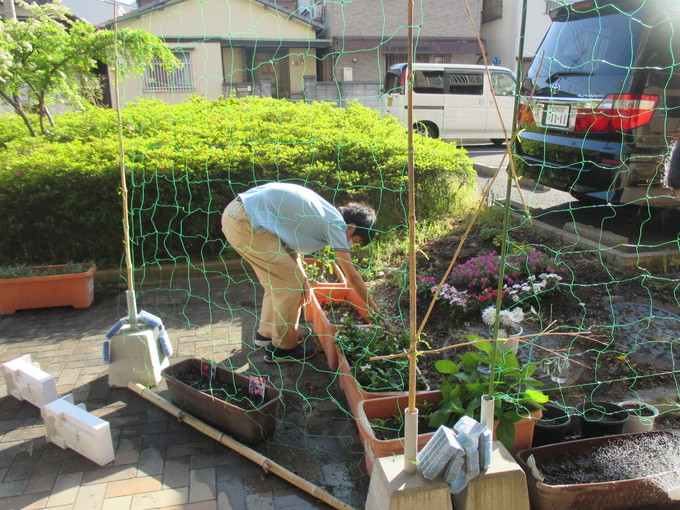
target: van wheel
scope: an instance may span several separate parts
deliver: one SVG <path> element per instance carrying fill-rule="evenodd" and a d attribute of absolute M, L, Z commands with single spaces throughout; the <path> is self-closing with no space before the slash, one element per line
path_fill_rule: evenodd
<path fill-rule="evenodd" d="M 415 123 L 414 128 L 416 133 L 426 137 L 433 138 L 438 138 L 438 133 L 436 127 L 430 124 L 424 123 Z"/>
<path fill-rule="evenodd" d="M 499 146 L 503 146 L 505 143 L 505 139 L 491 139 L 491 141 L 494 145 Z"/>

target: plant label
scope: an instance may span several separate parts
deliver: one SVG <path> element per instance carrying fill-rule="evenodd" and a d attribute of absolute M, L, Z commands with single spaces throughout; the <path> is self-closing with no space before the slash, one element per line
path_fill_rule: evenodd
<path fill-rule="evenodd" d="M 265 396 L 266 377 L 257 376 L 251 375 L 249 379 L 249 392 L 252 394 L 259 395 L 263 397 Z"/>

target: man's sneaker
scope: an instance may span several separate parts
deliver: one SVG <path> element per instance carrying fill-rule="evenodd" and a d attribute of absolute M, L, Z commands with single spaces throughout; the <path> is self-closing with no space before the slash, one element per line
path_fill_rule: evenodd
<path fill-rule="evenodd" d="M 313 347 L 304 347 L 302 344 L 290 349 L 277 348 L 272 345 L 266 346 L 264 357 L 264 361 L 270 363 L 277 363 L 303 361 L 312 358 L 316 353 Z"/>
<path fill-rule="evenodd" d="M 254 345 L 259 347 L 271 345 L 272 339 L 264 336 L 256 332 L 256 335 L 254 341 Z"/>

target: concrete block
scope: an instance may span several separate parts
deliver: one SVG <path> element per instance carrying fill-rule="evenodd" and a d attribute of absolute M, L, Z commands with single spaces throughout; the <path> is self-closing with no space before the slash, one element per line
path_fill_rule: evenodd
<path fill-rule="evenodd" d="M 67 395 L 44 406 L 41 410 L 41 414 L 45 422 L 47 440 L 64 449 L 69 448 L 100 465 L 104 465 L 115 459 L 109 422 L 95 416 L 78 406 L 74 405 L 72 395 Z"/>
<path fill-rule="evenodd" d="M 161 370 L 169 365 L 169 360 L 161 347 L 159 340 L 159 327 L 131 328 L 130 324 L 125 324 L 110 340 L 110 357 L 108 383 L 112 387 L 127 387 L 129 382 L 136 382 L 149 387 L 157 385 L 161 380 Z"/>
<path fill-rule="evenodd" d="M 408 474 L 403 470 L 404 462 L 404 455 L 398 455 L 375 459 L 371 476 L 365 510 L 404 510 L 423 509 L 452 510 L 452 503 L 448 485 L 440 478 L 429 480 L 424 477 L 420 469 L 413 474 Z"/>
<path fill-rule="evenodd" d="M 57 399 L 58 395 L 54 377 L 40 369 L 40 365 L 36 362 L 32 362 L 31 355 L 27 354 L 6 363 L 2 367 L 5 380 L 9 394 L 20 400 L 26 400 L 38 407 L 43 407 L 44 405 Z"/>
<path fill-rule="evenodd" d="M 499 441 L 494 441 L 492 452 L 491 464 L 487 472 L 470 480 L 466 488 L 458 494 L 453 495 L 453 509 L 458 510 L 496 510 L 502 507 L 505 510 L 529 510 L 530 507 L 526 477 L 524 472 L 504 446 Z"/>

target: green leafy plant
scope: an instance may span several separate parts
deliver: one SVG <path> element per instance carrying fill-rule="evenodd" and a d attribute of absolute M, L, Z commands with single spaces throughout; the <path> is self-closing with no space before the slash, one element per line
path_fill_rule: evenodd
<path fill-rule="evenodd" d="M 337 341 L 351 368 L 353 374 L 358 383 L 365 389 L 371 391 L 405 391 L 408 386 L 408 368 L 409 362 L 406 356 L 389 359 L 370 360 L 370 358 L 404 353 L 409 347 L 409 332 L 402 328 L 388 327 L 380 317 L 371 316 L 372 325 L 357 325 L 351 317 L 345 317 L 337 335 Z M 419 383 L 421 387 L 425 386 L 424 378 L 419 374 Z"/>
<path fill-rule="evenodd" d="M 496 437 L 510 450 L 515 436 L 514 424 L 529 413 L 543 408 L 541 404 L 548 402 L 550 397 L 534 388 L 544 386 L 542 382 L 533 377 L 537 367 L 533 364 L 521 364 L 513 352 L 498 350 L 495 367 L 487 372 L 484 368 L 490 366 L 493 346 L 491 342 L 474 335 L 468 335 L 468 341 L 475 341 L 476 351 L 469 351 L 459 355 L 459 362 L 448 360 L 437 360 L 435 367 L 442 377 L 439 388 L 442 392 L 443 398 L 438 407 L 430 416 L 430 425 L 436 427 L 443 425 L 452 426 L 462 414 L 480 420 L 482 396 L 488 393 L 490 377 L 493 377 L 494 405 L 494 417 L 497 422 Z"/>
<path fill-rule="evenodd" d="M 57 267 L 17 265 L 13 266 L 0 266 L 0 279 L 27 278 L 33 277 L 66 274 L 73 274 L 82 273 L 88 271 L 93 263 L 81 263 L 67 262 L 66 264 Z"/>

